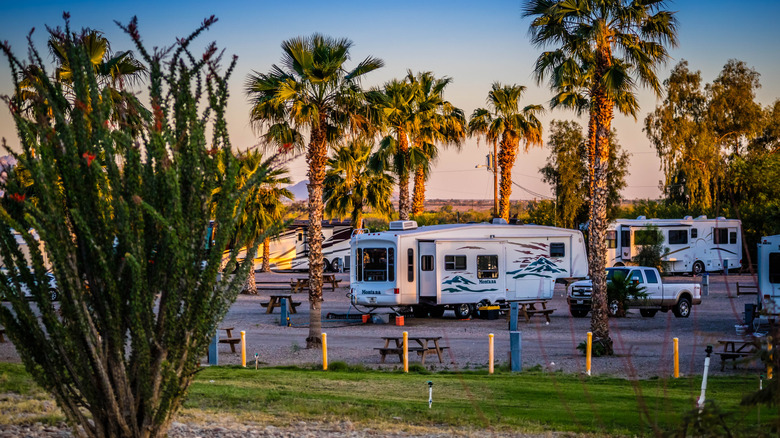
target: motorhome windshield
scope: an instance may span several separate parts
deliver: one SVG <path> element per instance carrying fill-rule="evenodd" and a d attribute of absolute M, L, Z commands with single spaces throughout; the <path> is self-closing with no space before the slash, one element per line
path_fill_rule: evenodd
<path fill-rule="evenodd" d="M 357 248 L 357 281 L 375 282 L 394 281 L 395 263 L 395 252 L 393 248 Z"/>

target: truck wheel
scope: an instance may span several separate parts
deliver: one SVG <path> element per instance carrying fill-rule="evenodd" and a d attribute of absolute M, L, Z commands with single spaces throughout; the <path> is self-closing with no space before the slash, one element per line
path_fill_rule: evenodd
<path fill-rule="evenodd" d="M 432 318 L 440 318 L 443 316 L 445 309 L 443 306 L 434 306 L 429 309 L 429 313 Z"/>
<path fill-rule="evenodd" d="M 695 275 L 699 275 L 705 272 L 705 267 L 703 263 L 704 262 L 698 261 L 696 262 L 695 262 L 692 268 L 692 273 Z"/>
<path fill-rule="evenodd" d="M 578 318 L 582 318 L 586 316 L 588 312 L 588 310 L 579 308 L 570 307 L 570 312 L 572 316 Z"/>
<path fill-rule="evenodd" d="M 463 303 L 465 304 L 458 304 L 454 306 L 455 314 L 458 319 L 467 319 L 471 317 L 473 313 L 474 307 L 470 304 Z"/>
<path fill-rule="evenodd" d="M 690 315 L 691 309 L 691 304 L 690 299 L 686 297 L 681 297 L 676 306 L 673 308 L 673 312 L 676 317 L 681 318 L 686 318 Z"/>
<path fill-rule="evenodd" d="M 616 316 L 619 310 L 619 304 L 617 300 L 612 300 L 608 305 L 608 309 L 607 309 L 610 316 Z"/>
<path fill-rule="evenodd" d="M 658 311 L 657 309 L 640 309 L 640 313 L 642 317 L 646 317 L 651 318 L 655 316 Z"/>
<path fill-rule="evenodd" d="M 428 309 L 424 306 L 412 306 L 412 312 L 415 318 L 426 318 L 428 315 Z"/>

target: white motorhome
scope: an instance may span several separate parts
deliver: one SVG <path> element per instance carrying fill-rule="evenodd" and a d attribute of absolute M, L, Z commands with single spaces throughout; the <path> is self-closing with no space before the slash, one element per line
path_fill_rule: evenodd
<path fill-rule="evenodd" d="M 687 216 L 682 219 L 648 219 L 642 215 L 635 219 L 619 219 L 609 224 L 607 230 L 607 258 L 606 262 L 608 267 L 623 266 L 630 264 L 640 251 L 643 244 L 656 243 L 657 235 L 653 229 L 663 237 L 663 247 L 668 250 L 662 259 L 669 272 L 701 274 L 706 271 L 714 271 L 740 268 L 742 264 L 742 239 L 741 224 L 740 220 L 723 218 L 709 219 L 705 216 L 694 218 Z"/>
<path fill-rule="evenodd" d="M 759 298 L 764 309 L 771 313 L 776 313 L 780 312 L 780 235 L 763 237 L 759 243 L 757 252 L 758 260 L 758 280 Z"/>
<path fill-rule="evenodd" d="M 479 306 L 516 300 L 551 300 L 555 279 L 585 277 L 588 269 L 586 251 L 582 234 L 576 230 L 530 225 L 508 225 L 505 221 L 494 219 L 494 223 L 454 224 L 418 227 L 415 221 L 391 221 L 389 231 L 373 233 L 355 231 L 351 240 L 352 265 L 350 271 L 351 299 L 353 304 L 369 307 L 411 307 L 417 316 L 441 316 L 446 308 L 452 308 L 458 317 L 465 318 L 473 314 Z"/>

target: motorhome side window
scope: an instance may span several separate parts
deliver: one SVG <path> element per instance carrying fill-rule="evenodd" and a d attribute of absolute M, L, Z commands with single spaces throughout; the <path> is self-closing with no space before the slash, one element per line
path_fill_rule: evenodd
<path fill-rule="evenodd" d="M 775 284 L 780 282 L 780 252 L 769 253 L 769 282 Z"/>
<path fill-rule="evenodd" d="M 388 281 L 388 248 L 364 248 L 362 251 L 362 260 L 364 281 L 369 282 L 373 282 Z"/>
<path fill-rule="evenodd" d="M 729 243 L 732 244 L 736 244 L 737 240 L 737 234 L 735 231 L 731 231 L 730 233 L 729 231 Z"/>
<path fill-rule="evenodd" d="M 498 255 L 477 255 L 477 277 L 480 279 L 494 279 L 498 278 Z"/>
<path fill-rule="evenodd" d="M 612 231 L 607 231 L 606 237 L 607 241 L 607 247 L 611 249 L 617 248 L 617 231 L 615 230 L 610 230 Z"/>
<path fill-rule="evenodd" d="M 467 268 L 466 259 L 466 255 L 445 255 L 445 270 L 449 271 L 460 270 L 466 270 Z"/>
<path fill-rule="evenodd" d="M 696 228 L 692 228 L 691 231 L 691 239 L 693 239 L 697 238 L 698 234 L 698 229 Z"/>
<path fill-rule="evenodd" d="M 688 244 L 688 234 L 686 230 L 669 230 L 669 235 L 668 242 L 670 245 L 681 244 Z"/>
<path fill-rule="evenodd" d="M 635 233 L 635 245 L 654 245 L 658 243 L 659 237 L 659 231 L 652 229 L 647 230 L 637 230 Z"/>
<path fill-rule="evenodd" d="M 423 271 L 433 271 L 434 267 L 434 262 L 433 264 L 434 259 L 432 255 L 422 255 L 421 258 L 420 264 L 422 272 Z"/>
<path fill-rule="evenodd" d="M 713 244 L 728 244 L 728 228 L 713 228 Z"/>
<path fill-rule="evenodd" d="M 550 246 L 550 257 L 564 257 L 565 255 L 565 244 L 563 243 L 551 243 Z"/>

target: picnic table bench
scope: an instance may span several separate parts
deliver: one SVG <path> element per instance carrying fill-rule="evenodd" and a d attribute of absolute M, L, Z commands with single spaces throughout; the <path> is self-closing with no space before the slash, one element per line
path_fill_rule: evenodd
<path fill-rule="evenodd" d="M 742 359 L 753 356 L 756 348 L 751 337 L 745 337 L 747 338 L 718 340 L 719 344 L 723 345 L 723 351 L 717 353 L 721 360 L 721 371 L 724 371 L 726 360 L 731 360 L 732 362 L 733 369 L 736 369 L 736 364 L 738 359 Z"/>
<path fill-rule="evenodd" d="M 303 278 L 291 279 L 290 282 L 291 293 L 301 292 L 305 289 L 309 289 L 309 277 Z M 331 290 L 335 291 L 338 286 L 340 279 L 336 279 L 334 274 L 323 274 L 323 285 L 327 284 L 331 284 Z"/>
<path fill-rule="evenodd" d="M 232 352 L 236 353 L 235 345 L 241 342 L 241 337 L 233 337 L 232 332 L 234 329 L 234 327 L 224 327 L 218 329 L 226 331 L 226 338 L 220 338 L 218 342 L 221 343 L 225 343 L 229 344 Z"/>
<path fill-rule="evenodd" d="M 758 288 L 756 284 L 744 284 L 740 285 L 739 281 L 736 284 L 737 292 L 737 296 L 742 295 L 758 295 Z"/>
<path fill-rule="evenodd" d="M 550 321 L 550 315 L 557 309 L 553 308 L 546 308 L 546 301 L 530 301 L 528 302 L 518 302 L 518 308 L 519 314 L 525 318 L 526 322 L 530 322 L 530 318 L 534 316 L 544 316 L 548 324 Z"/>
<path fill-rule="evenodd" d="M 297 313 L 296 309 L 302 302 L 293 302 L 290 295 L 270 295 L 268 302 L 260 302 L 261 306 L 267 308 L 266 313 L 271 314 L 274 308 L 279 307 L 281 308 L 281 299 L 285 297 L 288 308 L 290 314 Z"/>
<path fill-rule="evenodd" d="M 424 366 L 426 356 L 434 353 L 438 356 L 440 363 L 443 363 L 442 351 L 448 348 L 447 346 L 441 347 L 439 344 L 440 336 L 430 337 L 423 336 L 421 337 L 407 337 L 409 345 L 406 350 L 410 353 L 415 351 L 421 358 L 421 362 Z M 375 350 L 379 351 L 381 358 L 381 363 L 385 363 L 385 359 L 387 354 L 398 355 L 400 362 L 403 362 L 403 336 L 390 336 L 381 338 L 385 341 L 384 347 L 376 347 Z M 390 345 L 392 341 L 395 345 Z"/>

